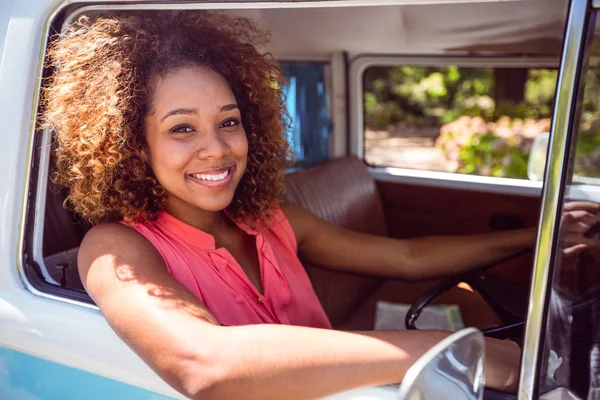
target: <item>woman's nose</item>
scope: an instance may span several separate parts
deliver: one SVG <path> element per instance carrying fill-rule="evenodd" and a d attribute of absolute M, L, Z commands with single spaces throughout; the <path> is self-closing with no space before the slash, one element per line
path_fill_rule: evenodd
<path fill-rule="evenodd" d="M 226 141 L 225 142 L 215 129 L 211 129 L 206 132 L 202 141 L 199 147 L 198 153 L 198 157 L 203 159 L 212 158 L 218 159 L 223 157 L 229 153 L 230 148 Z"/>

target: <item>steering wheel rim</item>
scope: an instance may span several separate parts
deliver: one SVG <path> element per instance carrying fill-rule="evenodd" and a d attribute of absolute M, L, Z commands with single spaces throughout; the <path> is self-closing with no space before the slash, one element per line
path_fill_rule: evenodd
<path fill-rule="evenodd" d="M 522 289 L 489 276 L 484 271 L 494 266 L 518 257 L 532 250 L 527 249 L 482 267 L 477 270 L 446 278 L 427 292 L 409 308 L 405 318 L 405 325 L 407 330 L 417 330 L 416 323 L 418 318 L 424 309 L 428 305 L 439 296 L 462 282 L 469 284 L 473 289 L 481 295 L 484 300 L 503 321 L 504 325 L 483 330 L 484 336 L 502 339 L 515 338 L 522 335 L 524 327 L 524 322 L 527 310 L 528 291 Z M 498 301 L 499 293 L 503 293 L 504 301 Z"/>

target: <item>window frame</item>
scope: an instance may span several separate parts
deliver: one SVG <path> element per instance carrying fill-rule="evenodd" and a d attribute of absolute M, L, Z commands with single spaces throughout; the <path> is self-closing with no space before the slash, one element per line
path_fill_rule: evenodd
<path fill-rule="evenodd" d="M 425 67 L 435 67 L 455 65 L 462 67 L 483 67 L 508 68 L 512 67 L 551 68 L 558 69 L 560 59 L 549 57 L 512 57 L 433 54 L 425 55 L 392 55 L 384 56 L 380 55 L 360 54 L 351 59 L 349 67 L 349 108 L 350 112 L 349 147 L 350 153 L 364 160 L 364 112 L 363 89 L 363 73 L 370 67 L 416 66 Z M 530 181 L 526 179 L 492 177 L 455 173 L 393 167 L 376 167 L 370 166 L 370 171 L 377 180 L 417 185 L 510 194 L 537 197 L 542 194 L 542 182 Z"/>
<path fill-rule="evenodd" d="M 540 356 L 544 345 L 545 328 L 549 310 L 549 297 L 550 293 L 549 280 L 552 273 L 554 261 L 557 256 L 561 210 L 565 193 L 565 184 L 569 171 L 569 162 L 574 155 L 569 153 L 572 136 L 576 128 L 578 96 L 581 92 L 582 73 L 585 69 L 586 51 L 590 43 L 587 39 L 589 32 L 589 23 L 593 20 L 592 10 L 587 6 L 592 3 L 587 0 L 572 0 L 570 5 L 559 72 L 549 145 L 538 234 L 535 250 L 528 313 L 525 323 L 525 332 L 522 349 L 521 368 L 519 382 L 519 398 L 527 399 L 538 398 L 539 387 L 538 383 L 542 365 Z M 595 0 L 594 6 L 599 7 L 600 1 Z"/>
<path fill-rule="evenodd" d="M 99 310 L 89 295 L 74 289 L 60 287 L 48 272 L 43 259 L 43 244 L 46 191 L 48 180 L 50 151 L 44 150 L 50 144 L 51 132 L 47 130 L 38 130 L 36 124 L 32 122 L 29 134 L 29 146 L 27 150 L 26 167 L 24 174 L 24 193 L 22 199 L 16 268 L 21 282 L 26 290 L 36 296 L 73 305 Z M 304 8 L 331 8 L 353 6 L 377 6 L 414 3 L 416 0 L 325 0 L 317 2 L 313 0 L 224 0 L 210 1 L 202 0 L 181 2 L 173 0 L 165 0 L 154 2 L 146 0 L 130 0 L 126 2 L 115 0 L 62 0 L 48 11 L 41 20 L 42 25 L 36 74 L 36 82 L 33 92 L 32 116 L 38 115 L 43 82 L 50 72 L 43 66 L 50 38 L 54 33 L 60 31 L 82 13 L 91 11 L 156 10 L 214 10 Z M 311 57 L 288 57 L 284 60 L 306 60 Z M 431 3 L 439 3 L 439 0 L 425 0 Z M 325 60 L 311 58 L 332 63 L 332 58 Z M 449 3 L 454 0 L 442 0 Z M 335 144 L 330 143 L 330 149 Z"/>

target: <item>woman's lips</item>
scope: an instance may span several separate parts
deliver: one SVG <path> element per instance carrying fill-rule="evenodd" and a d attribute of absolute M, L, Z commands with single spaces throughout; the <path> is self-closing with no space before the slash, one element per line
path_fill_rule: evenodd
<path fill-rule="evenodd" d="M 203 172 L 199 173 L 187 174 L 186 177 L 195 183 L 202 185 L 206 187 L 215 188 L 220 188 L 228 186 L 232 181 L 235 170 L 235 166 L 230 167 L 226 167 Z"/>

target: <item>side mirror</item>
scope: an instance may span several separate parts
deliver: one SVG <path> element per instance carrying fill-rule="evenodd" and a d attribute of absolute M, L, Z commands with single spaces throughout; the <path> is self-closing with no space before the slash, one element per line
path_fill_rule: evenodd
<path fill-rule="evenodd" d="M 528 161 L 527 172 L 529 180 L 534 181 L 542 181 L 544 176 L 548 146 L 549 138 L 549 132 L 544 132 L 537 135 L 533 142 Z"/>
<path fill-rule="evenodd" d="M 443 340 L 425 353 L 408 371 L 399 388 L 399 400 L 438 400 L 442 399 L 463 400 L 479 400 L 483 398 L 484 382 L 484 372 L 485 346 L 483 334 L 475 328 L 468 328 L 459 331 Z"/>

